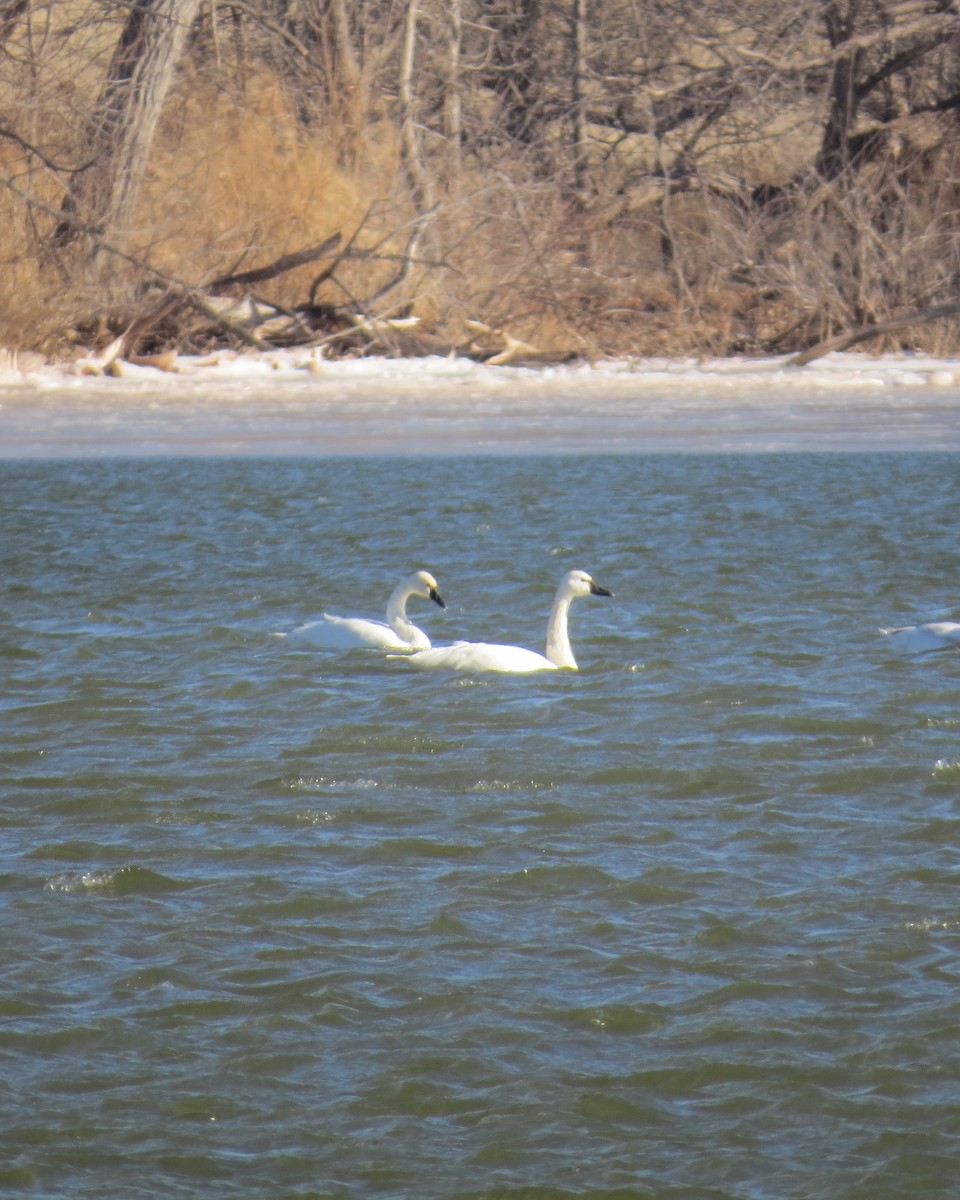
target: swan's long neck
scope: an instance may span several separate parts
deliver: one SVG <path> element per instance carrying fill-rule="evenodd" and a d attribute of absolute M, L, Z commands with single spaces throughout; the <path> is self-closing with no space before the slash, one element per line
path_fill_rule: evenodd
<path fill-rule="evenodd" d="M 568 613 L 573 596 L 562 587 L 556 595 L 550 615 L 547 628 L 545 656 L 558 668 L 579 669 L 572 651 L 568 631 Z"/>
<path fill-rule="evenodd" d="M 415 641 L 420 632 L 406 615 L 406 603 L 408 598 L 413 592 L 408 583 L 404 582 L 395 588 L 389 599 L 386 612 L 387 623 L 391 626 L 398 636 L 407 641 Z"/>

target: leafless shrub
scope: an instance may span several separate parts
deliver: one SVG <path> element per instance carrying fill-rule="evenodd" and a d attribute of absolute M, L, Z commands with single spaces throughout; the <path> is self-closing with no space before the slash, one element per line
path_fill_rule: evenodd
<path fill-rule="evenodd" d="M 254 301 L 284 309 L 373 317 L 416 313 L 431 347 L 468 345 L 469 329 L 500 329 L 546 353 L 755 353 L 790 350 L 842 331 L 956 299 L 960 15 L 947 0 L 877 4 L 711 0 L 587 5 L 569 0 L 312 0 L 308 3 L 240 0 L 197 6 L 195 0 L 13 0 L 0 11 L 0 268 L 9 285 L 0 298 L 0 343 L 54 347 L 78 329 L 114 328 L 165 287 L 177 303 L 201 295 L 218 277 L 255 275 Z M 156 66 L 156 126 L 152 137 L 122 81 L 149 67 L 151 46 L 171 52 Z M 889 333 L 889 344 L 957 349 L 957 324 L 946 319 Z M 333 265 L 297 258 L 333 238 L 340 247 Z M 190 37 L 160 46 L 177 20 Z"/>

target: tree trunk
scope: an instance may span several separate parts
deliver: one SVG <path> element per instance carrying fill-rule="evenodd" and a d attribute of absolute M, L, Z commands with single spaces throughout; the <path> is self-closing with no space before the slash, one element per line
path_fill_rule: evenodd
<path fill-rule="evenodd" d="M 573 170 L 575 187 L 581 194 L 584 190 L 587 182 L 587 168 L 586 155 L 587 133 L 585 85 L 586 71 L 586 12 L 587 0 L 572 0 L 571 33 L 572 55 L 571 102 L 572 114 Z"/>
<path fill-rule="evenodd" d="M 93 261 L 102 239 L 121 246 L 125 237 L 148 165 L 155 131 L 193 20 L 200 6 L 200 0 L 133 0 L 108 72 L 108 76 L 89 123 L 86 138 L 93 164 L 76 178 L 73 188 L 64 201 L 54 241 L 61 246 L 86 233 L 84 260 Z"/>
<path fill-rule="evenodd" d="M 421 214 L 433 207 L 433 191 L 421 154 L 421 142 L 417 120 L 413 79 L 415 69 L 419 12 L 419 0 L 408 0 L 401 57 L 398 87 L 399 108 L 401 120 L 401 151 L 405 169 L 414 195 L 417 208 Z"/>
<path fill-rule="evenodd" d="M 459 186 L 462 163 L 462 108 L 461 87 L 462 16 L 461 0 L 448 0 L 447 25 L 448 66 L 444 112 L 444 133 L 448 149 L 448 158 L 451 176 L 450 183 L 456 192 Z"/>
<path fill-rule="evenodd" d="M 359 86 L 361 75 L 360 63 L 354 45 L 349 14 L 344 0 L 332 0 L 331 9 L 333 18 L 340 80 L 347 90 L 352 93 Z"/>
<path fill-rule="evenodd" d="M 860 99 L 857 87 L 857 74 L 861 53 L 859 49 L 851 47 L 848 53 L 837 59 L 832 68 L 828 113 L 820 148 L 814 167 L 822 179 L 830 181 L 843 175 L 850 164 L 849 154 L 850 136 L 855 127 Z M 837 4 L 828 4 L 825 14 L 826 30 L 831 49 L 835 50 L 853 37 L 857 5 L 852 2 L 843 12 Z"/>

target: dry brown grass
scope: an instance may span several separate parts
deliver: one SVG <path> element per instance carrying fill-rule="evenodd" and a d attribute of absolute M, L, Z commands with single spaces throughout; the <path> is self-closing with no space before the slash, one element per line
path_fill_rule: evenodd
<path fill-rule="evenodd" d="M 396 150 L 389 126 L 369 134 L 363 155 L 348 174 L 322 139 L 304 134 L 281 90 L 267 77 L 250 81 L 242 103 L 207 79 L 185 78 L 168 106 L 126 248 L 131 257 L 180 282 L 197 287 L 220 275 L 269 263 L 282 255 L 318 244 L 337 231 L 347 241 L 363 223 L 360 245 L 378 243 L 403 221 L 402 209 L 391 210 L 388 218 L 370 214 L 396 175 Z M 80 282 L 67 287 L 52 258 L 42 248 L 49 240 L 63 191 L 56 177 L 36 167 L 27 176 L 25 154 L 8 146 L 0 167 L 8 177 L 20 174 L 18 192 L 25 188 L 35 206 L 8 188 L 0 188 L 0 267 L 9 285 L 0 292 L 0 344 L 16 347 L 40 345 L 49 350 L 58 333 L 80 319 L 89 321 L 92 308 L 105 302 L 102 278 L 91 292 Z M 337 274 L 346 289 L 330 286 L 317 297 L 339 304 L 370 292 L 396 268 L 389 263 L 360 261 L 342 266 Z M 258 293 L 267 301 L 289 307 L 305 301 L 322 262 L 290 272 L 264 284 Z M 129 308 L 139 287 L 153 276 L 109 254 L 110 305 Z M 403 249 L 402 228 L 393 243 L 388 240 L 383 251 Z"/>
<path fill-rule="evenodd" d="M 253 86 L 242 109 L 231 98 L 204 81 L 182 85 L 167 116 L 138 211 L 134 237 L 138 254 L 163 271 L 194 283 L 238 269 L 247 269 L 318 241 L 354 222 L 365 201 L 355 182 L 344 178 L 320 144 L 301 138 L 279 92 L 266 80 Z M 269 299 L 291 304 L 304 297 L 296 292 L 298 281 L 285 278 L 275 284 Z"/>
<path fill-rule="evenodd" d="M 22 194 L 29 195 L 53 212 L 62 195 L 54 179 L 44 172 L 29 173 L 25 168 L 22 154 L 9 146 L 0 148 L 0 174 L 10 179 L 21 194 L 0 186 L 0 276 L 4 280 L 0 292 L 0 344 L 15 349 L 25 349 L 45 346 L 69 314 L 69 305 L 63 302 L 63 285 L 59 276 L 45 265 L 37 250 L 38 237 L 51 219 L 46 213 L 33 208 L 21 198 Z"/>
<path fill-rule="evenodd" d="M 548 179 L 517 151 L 465 161 L 457 179 L 445 178 L 442 146 L 424 160 L 437 177 L 442 203 L 426 224 L 414 269 L 383 305 L 394 312 L 403 306 L 420 316 L 424 327 L 459 343 L 470 319 L 505 330 L 545 352 L 572 351 L 583 354 L 717 354 L 787 349 L 850 324 L 940 299 L 960 270 L 953 233 L 960 204 L 958 163 L 941 153 L 935 129 L 913 159 L 902 150 L 895 165 L 863 171 L 863 188 L 813 205 L 809 188 L 786 189 L 782 204 L 753 205 L 744 188 L 724 193 L 721 156 L 713 175 L 672 191 L 632 161 L 594 168 L 595 191 L 575 197 L 564 178 Z M 338 234 L 362 249 L 380 247 L 381 260 L 358 258 L 343 264 L 316 299 L 352 308 L 394 275 L 415 218 L 399 157 L 397 128 L 383 112 L 318 132 L 304 129 L 289 91 L 266 69 L 246 71 L 242 90 L 228 90 L 209 66 L 188 66 L 167 106 L 128 246 L 139 263 L 191 286 L 264 264 Z M 67 283 L 47 248 L 67 178 L 9 142 L 0 142 L 0 171 L 17 189 L 0 186 L 0 345 L 66 353 L 72 328 L 112 304 L 118 312 L 135 312 L 148 273 L 109 255 L 112 295 Z M 71 80 L 65 51 L 50 59 L 45 104 L 39 107 L 0 70 L 0 94 L 9 99 L 12 123 L 60 164 L 80 161 L 83 118 L 96 93 L 96 73 L 89 69 Z M 323 262 L 285 274 L 255 289 L 261 298 L 288 308 L 304 302 Z M 809 138 L 809 114 L 789 113 L 773 174 L 795 174 Z M 943 353 L 957 352 L 957 322 L 941 322 L 909 332 L 909 344 Z M 762 146 L 731 151 L 727 166 L 742 180 L 761 174 Z M 110 42 L 106 31 L 96 48 L 100 63 Z"/>

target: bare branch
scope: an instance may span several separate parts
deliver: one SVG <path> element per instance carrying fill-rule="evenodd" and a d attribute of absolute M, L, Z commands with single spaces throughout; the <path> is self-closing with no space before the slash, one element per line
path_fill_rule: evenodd
<path fill-rule="evenodd" d="M 788 359 L 786 365 L 802 367 L 831 352 L 847 350 L 853 346 L 882 335 L 898 331 L 916 325 L 960 314 L 960 302 L 953 302 L 909 313 L 850 332 L 829 338 Z"/>
<path fill-rule="evenodd" d="M 28 154 L 36 158 L 49 170 L 57 174 L 77 174 L 87 170 L 97 161 L 93 158 L 78 166 L 61 165 L 48 157 L 36 146 L 22 137 L 12 129 L 0 126 L 0 137 L 8 139 L 18 145 Z"/>
<path fill-rule="evenodd" d="M 249 285 L 268 281 L 289 271 L 329 256 L 341 242 L 341 234 L 338 232 L 331 235 L 317 246 L 285 255 L 271 263 L 259 268 L 215 278 L 207 286 L 208 290 L 221 290 L 228 287 Z"/>

